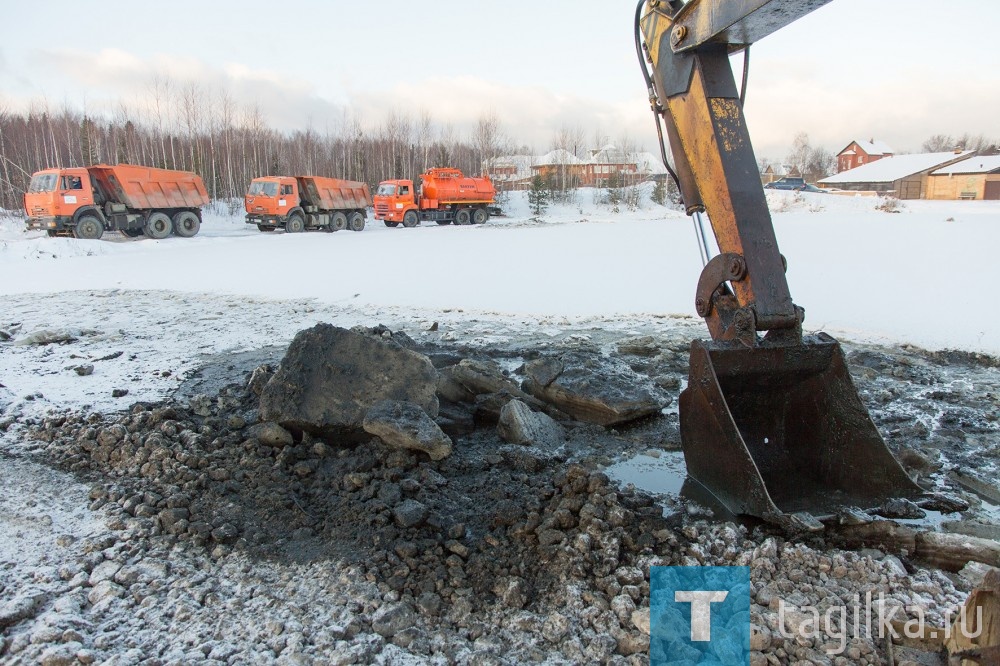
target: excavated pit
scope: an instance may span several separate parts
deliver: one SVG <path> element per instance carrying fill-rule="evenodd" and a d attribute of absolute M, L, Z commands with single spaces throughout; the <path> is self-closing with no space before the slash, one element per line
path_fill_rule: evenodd
<path fill-rule="evenodd" d="M 898 593 L 919 578 L 938 609 L 959 601 L 968 582 L 923 568 L 904 553 L 840 552 L 823 536 L 781 535 L 769 526 L 704 521 L 712 513 L 681 495 L 684 476 L 673 393 L 684 383 L 686 341 L 589 332 L 587 341 L 566 341 L 575 358 L 600 367 L 624 364 L 668 397 L 657 414 L 609 428 L 565 419 L 566 440 L 557 446 L 510 444 L 499 438 L 491 402 L 441 403 L 456 430 L 453 455 L 437 462 L 418 452 L 390 448 L 375 437 L 352 443 L 298 432 L 290 444 L 275 446 L 253 435 L 259 398 L 250 387 L 255 368 L 280 362 L 284 349 L 273 348 L 207 359 L 166 402 L 135 404 L 122 414 L 66 413 L 17 425 L 33 459 L 68 472 L 90 486 L 90 510 L 104 514 L 119 546 L 104 547 L 110 561 L 170 561 L 175 556 L 195 563 L 185 579 L 189 588 L 210 585 L 193 571 L 270 568 L 338 571 L 349 578 L 342 591 L 315 592 L 341 613 L 332 637 L 324 633 L 322 617 L 298 618 L 299 638 L 269 647 L 269 658 L 300 655 L 303 660 L 373 663 L 395 653 L 443 663 L 648 663 L 648 567 L 652 564 L 755 564 L 753 621 L 770 637 L 754 651 L 780 660 L 823 658 L 822 644 L 781 639 L 767 605 L 791 572 L 801 585 L 840 565 L 844 593 L 860 590 L 862 581 L 881 580 Z M 918 525 L 939 530 L 944 523 L 995 526 L 996 507 L 952 479 L 952 470 L 978 470 L 980 478 L 994 478 L 1000 373 L 990 357 L 850 345 L 848 359 L 861 394 L 888 443 L 914 478 L 969 499 L 973 506 L 964 516 L 931 516 Z M 402 341 L 444 369 L 466 358 L 495 363 L 517 384 L 524 378 L 524 364 L 560 352 L 529 338 L 490 346 Z M 855 642 L 853 663 L 882 663 L 884 646 L 866 638 Z M 110 655 L 115 642 L 100 643 L 101 626 L 91 624 L 80 640 L 93 654 Z M 233 637 L 228 649 L 202 654 L 221 663 L 239 663 L 249 650 Z M 157 592 L 125 580 L 119 599 L 125 609 Z M 0 655 L 31 654 L 33 649 L 13 631 L 0 647 Z M 178 658 L 160 639 L 147 636 L 137 650 Z M 215 586 L 217 612 L 234 613 L 239 606 Z M 211 607 L 193 615 L 208 626 Z M 153 625 L 170 626 L 151 610 Z"/>

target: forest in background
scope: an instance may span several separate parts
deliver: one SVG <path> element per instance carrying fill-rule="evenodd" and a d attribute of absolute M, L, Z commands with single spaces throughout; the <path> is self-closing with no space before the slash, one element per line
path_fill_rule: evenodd
<path fill-rule="evenodd" d="M 120 104 L 114 115 L 97 116 L 66 107 L 53 111 L 40 101 L 24 112 L 11 112 L 0 102 L 0 208 L 17 209 L 23 205 L 21 198 L 33 172 L 46 168 L 84 166 L 99 163 L 126 163 L 192 171 L 202 176 L 212 199 L 242 199 L 250 180 L 263 175 L 318 174 L 361 181 L 373 186 L 388 178 L 412 178 L 429 167 L 447 165 L 478 175 L 489 159 L 514 152 L 516 148 L 494 113 L 483 114 L 469 136 L 460 136 L 452 127 L 438 125 L 426 110 L 414 117 L 393 112 L 376 126 L 346 112 L 336 127 L 320 131 L 312 127 L 287 133 L 273 129 L 258 107 L 238 104 L 226 93 L 208 97 L 194 85 L 177 89 L 167 82 L 157 81 L 145 106 Z"/>
<path fill-rule="evenodd" d="M 34 102 L 26 111 L 12 112 L 0 97 L 0 209 L 19 210 L 32 173 L 45 168 L 82 166 L 99 163 L 126 163 L 192 171 L 201 175 L 214 200 L 241 200 L 251 179 L 264 175 L 317 174 L 362 181 L 373 187 L 386 178 L 412 178 L 433 166 L 452 166 L 468 174 L 479 174 L 494 157 L 515 154 L 533 154 L 533 149 L 517 143 L 494 112 L 482 113 L 471 132 L 462 135 L 449 125 L 439 124 L 426 109 L 411 114 L 394 111 L 377 122 L 347 112 L 333 125 L 320 130 L 311 126 L 290 132 L 276 131 L 257 106 L 237 103 L 227 90 L 211 93 L 194 84 L 180 85 L 162 77 L 153 79 L 142 102 L 119 104 L 113 113 L 89 114 L 66 105 L 54 112 L 44 100 Z M 759 159 L 761 169 L 772 163 L 796 168 L 811 182 L 834 172 L 836 159 L 828 149 L 811 146 L 808 135 L 797 133 L 784 160 Z M 941 134 L 930 137 L 920 148 L 927 153 L 953 149 L 970 149 L 989 154 L 998 152 L 998 141 L 979 135 L 950 136 Z M 555 128 L 549 149 L 562 149 L 579 156 L 589 146 L 604 146 L 609 140 L 598 130 L 589 145 L 581 128 Z M 564 178 L 546 184 L 554 199 L 574 186 Z M 625 135 L 614 142 L 627 155 L 639 150 Z"/>

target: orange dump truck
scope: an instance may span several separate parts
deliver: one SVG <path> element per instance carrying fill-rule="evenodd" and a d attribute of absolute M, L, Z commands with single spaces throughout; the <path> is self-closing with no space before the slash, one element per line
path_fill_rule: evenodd
<path fill-rule="evenodd" d="M 420 175 L 421 186 L 418 194 L 410 180 L 389 180 L 381 182 L 374 198 L 375 219 L 383 220 L 386 226 L 395 227 L 401 223 L 405 227 L 413 227 L 424 221 L 433 221 L 439 224 L 480 224 L 489 220 L 496 192 L 489 178 L 485 175 L 481 177 L 465 177 L 459 169 L 445 168 L 434 168 Z"/>
<path fill-rule="evenodd" d="M 372 203 L 369 186 L 363 182 L 312 176 L 292 176 L 288 177 L 263 177 L 254 179 L 245 197 L 246 223 L 257 225 L 260 231 L 273 231 L 277 228 L 284 228 L 287 233 L 299 232 L 309 229 L 322 229 L 328 231 L 347 229 L 358 231 L 364 230 L 367 214 L 367 209 Z"/>
<path fill-rule="evenodd" d="M 133 238 L 142 234 L 159 240 L 173 233 L 182 237 L 191 237 L 198 233 L 201 225 L 201 207 L 210 201 L 202 179 L 195 173 L 123 164 L 114 166 L 106 165 L 38 171 L 33 175 L 24 198 L 28 229 L 46 230 L 50 236 L 62 235 L 88 239 L 99 239 L 105 231 L 119 231 Z"/>

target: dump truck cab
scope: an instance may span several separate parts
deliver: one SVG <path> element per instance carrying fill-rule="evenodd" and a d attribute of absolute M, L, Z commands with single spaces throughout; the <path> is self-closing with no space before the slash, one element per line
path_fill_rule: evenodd
<path fill-rule="evenodd" d="M 417 200 L 413 181 L 401 179 L 384 181 L 380 183 L 374 197 L 374 215 L 377 220 L 382 220 L 386 222 L 399 223 L 403 221 L 405 214 L 409 211 L 417 209 Z"/>
<path fill-rule="evenodd" d="M 24 207 L 28 217 L 26 224 L 28 229 L 47 230 L 51 236 L 61 232 L 69 232 L 74 229 L 79 217 L 95 207 L 95 189 L 89 173 L 86 168 L 68 168 L 39 171 L 32 176 L 28 189 L 24 195 Z"/>
<path fill-rule="evenodd" d="M 292 177 L 260 177 L 252 181 L 245 197 L 245 209 L 247 213 L 247 223 L 251 223 L 280 226 L 290 213 L 300 206 L 299 188 L 296 179 Z"/>

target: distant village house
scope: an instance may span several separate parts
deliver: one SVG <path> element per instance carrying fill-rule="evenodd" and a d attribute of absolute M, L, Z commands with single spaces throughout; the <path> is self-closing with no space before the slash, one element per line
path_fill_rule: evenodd
<path fill-rule="evenodd" d="M 532 179 L 537 176 L 562 188 L 589 187 L 606 187 L 615 180 L 621 186 L 665 178 L 667 172 L 660 159 L 648 152 L 627 153 L 609 145 L 602 148 L 589 150 L 587 156 L 581 158 L 564 149 L 557 149 L 540 156 L 521 155 L 505 156 L 492 160 L 488 166 L 491 179 L 500 190 L 525 190 L 530 188 Z"/>
<path fill-rule="evenodd" d="M 838 173 L 856 168 L 895 154 L 892 148 L 883 142 L 873 138 L 866 141 L 853 141 L 837 154 L 837 169 Z"/>

